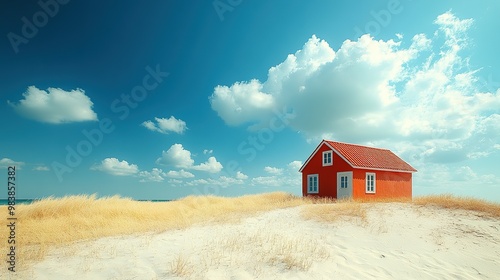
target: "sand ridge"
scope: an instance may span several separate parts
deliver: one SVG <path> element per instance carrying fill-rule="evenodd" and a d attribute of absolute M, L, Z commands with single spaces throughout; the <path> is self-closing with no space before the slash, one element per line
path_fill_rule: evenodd
<path fill-rule="evenodd" d="M 404 203 L 366 203 L 361 205 L 366 212 L 366 218 L 346 217 L 334 222 L 322 222 L 303 218 L 306 207 L 320 207 L 324 205 L 307 205 L 270 211 L 229 224 L 210 224 L 194 226 L 186 229 L 147 234 L 104 238 L 93 241 L 81 242 L 51 251 L 47 257 L 19 275 L 33 279 L 226 279 L 500 279 L 500 220 L 481 216 L 476 212 L 415 205 Z"/>

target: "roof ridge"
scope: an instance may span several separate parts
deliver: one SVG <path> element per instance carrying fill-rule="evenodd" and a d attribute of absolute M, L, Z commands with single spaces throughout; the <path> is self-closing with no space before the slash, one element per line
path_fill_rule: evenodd
<path fill-rule="evenodd" d="M 356 146 L 366 148 L 375 149 L 380 150 L 389 151 L 393 152 L 390 149 L 384 148 L 373 147 L 364 145 L 348 143 L 339 141 L 335 141 L 323 139 L 324 141 L 329 142 L 343 144 L 352 146 Z"/>

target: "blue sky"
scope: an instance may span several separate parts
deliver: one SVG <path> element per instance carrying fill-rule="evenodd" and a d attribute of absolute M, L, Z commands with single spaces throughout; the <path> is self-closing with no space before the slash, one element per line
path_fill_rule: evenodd
<path fill-rule="evenodd" d="M 0 117 L 2 124 L 0 147 L 0 166 L 6 183 L 6 165 L 17 165 L 18 198 L 33 198 L 74 194 L 120 195 L 140 199 L 173 199 L 192 194 L 211 194 L 229 196 L 280 190 L 300 194 L 300 166 L 323 138 L 391 149 L 418 170 L 414 175 L 414 195 L 450 193 L 500 201 L 500 100 L 499 39 L 497 35 L 499 1 L 482 1 L 481 5 L 468 1 L 414 1 L 406 0 L 374 1 L 133 1 L 107 2 L 97 1 L 41 0 L 0 3 L 0 54 Z"/>

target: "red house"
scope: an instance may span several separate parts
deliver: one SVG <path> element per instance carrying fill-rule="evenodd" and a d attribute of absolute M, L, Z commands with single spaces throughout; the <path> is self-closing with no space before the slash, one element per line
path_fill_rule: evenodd
<path fill-rule="evenodd" d="M 412 198 L 412 173 L 418 171 L 389 150 L 345 143 L 323 140 L 309 157 L 299 171 L 302 172 L 302 190 L 303 196 L 312 196 L 338 198 L 392 198 L 397 197 Z"/>

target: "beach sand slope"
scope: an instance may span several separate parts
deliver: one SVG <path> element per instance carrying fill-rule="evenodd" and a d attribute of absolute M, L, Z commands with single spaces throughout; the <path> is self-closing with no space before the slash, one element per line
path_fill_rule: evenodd
<path fill-rule="evenodd" d="M 304 218 L 305 207 L 323 207 L 323 205 L 308 205 L 270 211 L 232 223 L 199 225 L 186 229 L 139 235 L 104 238 L 93 241 L 87 241 L 52 250 L 45 259 L 17 275 L 31 279 L 215 279 L 341 279 L 500 279 L 500 219 L 486 217 L 474 211 L 453 210 L 402 203 L 366 203 L 361 205 L 366 212 L 366 217 L 344 217 L 332 222 L 323 222 Z"/>

